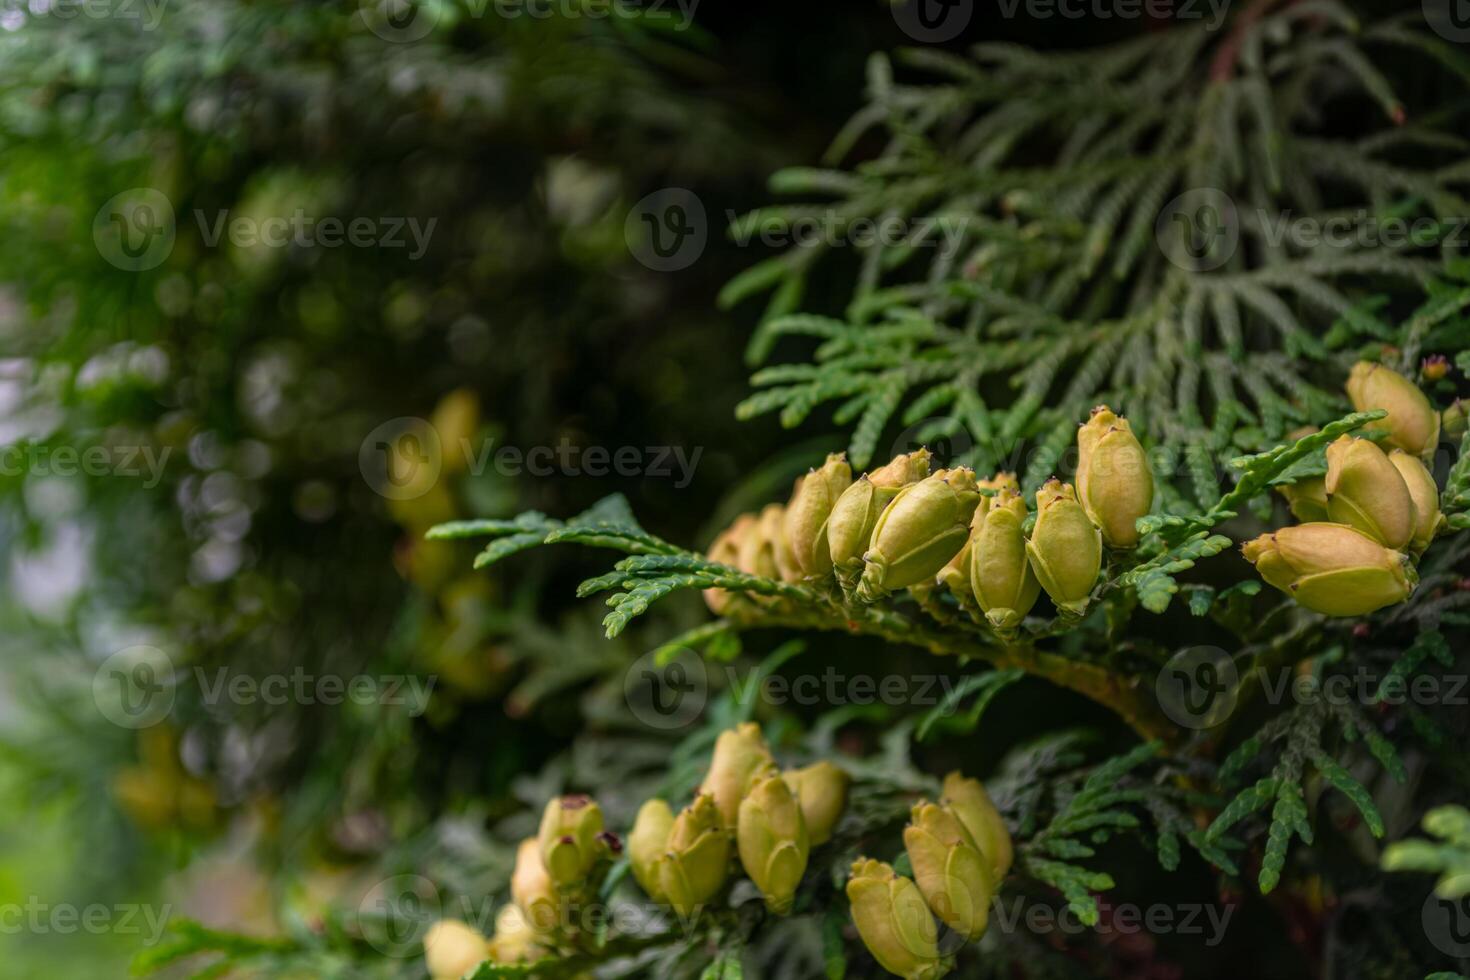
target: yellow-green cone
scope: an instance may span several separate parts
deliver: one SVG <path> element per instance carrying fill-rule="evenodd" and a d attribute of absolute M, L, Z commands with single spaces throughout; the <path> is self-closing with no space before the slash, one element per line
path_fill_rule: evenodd
<path fill-rule="evenodd" d="M 740 569 L 740 554 L 741 542 L 755 522 L 755 516 L 748 514 L 742 514 L 725 530 L 718 535 L 707 553 L 709 559 L 736 569 Z M 704 590 L 703 595 L 709 609 L 717 616 L 723 615 L 735 595 L 724 589 L 712 588 Z"/>
<path fill-rule="evenodd" d="M 850 485 L 838 498 L 828 522 L 827 531 L 829 555 L 839 576 L 855 583 L 863 568 L 862 556 L 869 546 L 873 530 L 885 509 L 903 488 L 924 478 L 929 474 L 930 454 L 922 449 L 913 453 L 899 455 L 883 467 L 861 477 Z"/>
<path fill-rule="evenodd" d="M 1420 555 L 1429 545 L 1435 536 L 1445 528 L 1446 522 L 1441 512 L 1439 489 L 1432 475 L 1420 458 L 1395 448 L 1389 455 L 1389 461 L 1399 472 L 1407 486 L 1413 502 L 1416 521 L 1410 545 L 1412 552 Z"/>
<path fill-rule="evenodd" d="M 776 542 L 779 537 L 784 508 L 778 504 L 769 504 L 762 510 L 753 523 L 747 525 L 738 542 L 738 568 L 746 573 L 772 579 L 780 579 L 781 575 L 775 552 Z"/>
<path fill-rule="evenodd" d="M 865 602 L 875 602 L 891 592 L 932 579 L 959 551 L 968 539 L 970 521 L 981 499 L 973 472 L 965 468 L 940 471 L 901 490 L 880 516 L 874 528 L 868 550 L 863 555 L 864 567 L 857 591 L 858 598 Z"/>
<path fill-rule="evenodd" d="M 657 865 L 658 888 L 663 900 L 683 916 L 691 916 L 718 894 L 727 880 L 730 862 L 730 835 L 721 827 L 719 815 L 712 797 L 701 794 L 673 820 L 663 854 Z"/>
<path fill-rule="evenodd" d="M 1470 428 L 1470 413 L 1467 413 L 1466 402 L 1457 398 L 1451 405 L 1445 408 L 1441 414 L 1442 432 L 1448 439 L 1459 442 Z"/>
<path fill-rule="evenodd" d="M 561 897 L 542 860 L 538 838 L 526 838 L 519 845 L 511 881 L 512 896 L 517 906 L 522 909 L 530 925 L 539 932 L 550 932 L 560 924 Z"/>
<path fill-rule="evenodd" d="M 948 972 L 948 965 L 938 951 L 938 928 L 920 891 L 912 880 L 897 875 L 889 864 L 861 857 L 853 863 L 846 890 L 854 923 L 862 940 L 879 964 L 890 973 L 906 980 L 937 980 Z"/>
<path fill-rule="evenodd" d="M 427 970 L 432 980 L 457 980 L 486 960 L 490 956 L 487 941 L 480 932 L 462 921 L 443 919 L 435 923 L 426 933 L 423 941 Z"/>
<path fill-rule="evenodd" d="M 1371 441 L 1344 435 L 1329 446 L 1326 453 L 1328 466 L 1325 482 L 1328 516 L 1332 522 L 1354 526 L 1387 547 L 1397 550 L 1405 548 L 1413 536 L 1416 524 L 1415 505 L 1404 478 L 1382 450 Z"/>
<path fill-rule="evenodd" d="M 670 806 L 663 799 L 650 799 L 640 807 L 627 840 L 627 847 L 631 871 L 641 887 L 655 901 L 666 902 L 659 880 L 659 863 L 666 852 L 670 834 L 675 818 Z"/>
<path fill-rule="evenodd" d="M 1361 616 L 1409 598 L 1416 580 L 1409 560 L 1354 528 L 1338 524 L 1314 523 L 1284 528 L 1249 541 L 1242 548 L 1245 558 L 1254 564 L 1265 581 L 1296 599 L 1302 606 L 1329 616 Z"/>
<path fill-rule="evenodd" d="M 915 882 L 930 908 L 942 921 L 968 940 L 978 939 L 986 930 L 990 902 L 995 892 L 995 878 L 990 862 L 954 813 L 945 807 L 924 800 L 913 807 L 910 824 L 904 830 L 904 843 L 913 869 Z"/>
<path fill-rule="evenodd" d="M 496 964 L 509 965 L 535 962 L 551 954 L 550 950 L 541 944 L 542 934 L 535 930 L 526 913 L 516 904 L 508 904 L 501 909 L 496 918 L 494 935 L 487 945 L 488 958 Z"/>
<path fill-rule="evenodd" d="M 1411 380 L 1382 365 L 1359 361 L 1351 371 L 1345 388 L 1356 411 L 1384 410 L 1389 413 L 1386 418 L 1370 423 L 1369 427 L 1389 432 L 1388 444 L 1422 458 L 1431 454 L 1438 444 L 1440 432 L 1440 416 L 1422 390 Z"/>
<path fill-rule="evenodd" d="M 976 601 L 990 623 L 995 629 L 1014 629 L 1019 626 L 1038 598 L 1040 586 L 1028 559 L 1022 525 L 1027 515 L 1026 504 L 1015 490 L 1007 488 L 992 499 L 970 548 L 970 576 Z"/>
<path fill-rule="evenodd" d="M 995 497 L 982 496 L 971 518 L 968 538 L 961 549 L 939 572 L 936 577 L 939 584 L 945 587 L 967 607 L 973 602 L 975 592 L 972 579 L 972 558 L 974 547 Z M 1019 484 L 1014 473 L 1001 472 L 986 480 L 977 481 L 978 487 L 983 490 L 1019 492 Z"/>
<path fill-rule="evenodd" d="M 735 828 L 740 804 L 758 773 L 776 764 L 765 742 L 758 723 L 742 723 L 737 728 L 723 731 L 717 739 L 710 768 L 699 791 L 713 797 L 724 827 L 732 832 Z"/>
<path fill-rule="evenodd" d="M 844 811 L 850 778 L 847 773 L 833 764 L 824 760 L 803 768 L 783 772 L 782 777 L 797 798 L 806 825 L 810 846 L 816 846 L 827 842 Z"/>
<path fill-rule="evenodd" d="M 588 877 L 599 859 L 607 854 L 606 847 L 599 838 L 603 831 L 603 817 L 599 806 L 590 797 L 583 795 L 567 795 L 552 799 L 545 808 L 538 836 L 538 843 L 542 860 L 548 874 L 559 890 L 565 890 L 578 884 Z"/>
<path fill-rule="evenodd" d="M 1037 492 L 1037 517 L 1031 537 L 1026 546 L 1031 565 L 1041 586 L 1064 615 L 1080 617 L 1088 607 L 1091 592 L 1101 569 L 1102 545 L 1101 535 L 1077 500 L 1073 487 L 1052 478 Z"/>
<path fill-rule="evenodd" d="M 736 835 L 739 857 L 747 875 L 761 892 L 769 909 L 775 914 L 784 915 L 790 912 L 796 891 L 807 866 L 810 845 L 803 815 L 797 797 L 773 767 L 758 778 L 740 805 Z"/>
<path fill-rule="evenodd" d="M 1154 483 L 1147 456 L 1127 421 L 1103 405 L 1094 409 L 1088 422 L 1078 429 L 1079 462 L 1076 487 L 1079 500 L 1092 523 L 1099 528 L 1106 543 L 1115 549 L 1132 549 L 1139 543 L 1136 521 L 1149 513 L 1153 503 Z"/>
<path fill-rule="evenodd" d="M 999 884 L 1010 871 L 1014 854 L 1011 836 L 1000 814 L 979 780 L 966 777 L 957 771 L 948 774 L 943 781 L 941 802 L 949 808 L 963 824 L 989 861 L 995 882 Z"/>
<path fill-rule="evenodd" d="M 1291 484 L 1281 485 L 1276 488 L 1287 501 L 1290 511 L 1297 520 L 1306 523 L 1328 521 L 1328 515 L 1325 477 L 1308 477 Z"/>
<path fill-rule="evenodd" d="M 801 479 L 785 511 L 782 530 L 783 539 L 791 557 L 796 579 L 821 579 L 831 574 L 833 565 L 828 540 L 828 526 L 835 504 L 852 483 L 851 470 L 843 454 L 828 455 L 823 467 L 811 471 Z"/>

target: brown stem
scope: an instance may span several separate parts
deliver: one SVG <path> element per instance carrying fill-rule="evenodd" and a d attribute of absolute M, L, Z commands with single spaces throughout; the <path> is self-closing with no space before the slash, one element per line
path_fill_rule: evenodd
<path fill-rule="evenodd" d="M 1213 82 L 1226 82 L 1233 76 L 1240 51 L 1246 36 L 1252 28 L 1279 0 L 1255 0 L 1233 24 L 1230 34 L 1217 51 L 1211 65 L 1209 78 Z"/>

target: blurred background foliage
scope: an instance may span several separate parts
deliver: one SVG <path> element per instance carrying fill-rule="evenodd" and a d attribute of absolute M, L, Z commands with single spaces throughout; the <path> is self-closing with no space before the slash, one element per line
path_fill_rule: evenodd
<path fill-rule="evenodd" d="M 503 890 L 514 841 L 530 829 L 541 800 L 565 786 L 595 790 L 615 827 L 667 777 L 673 739 L 631 717 L 622 690 L 629 663 L 703 614 L 695 600 L 667 603 L 615 643 L 603 639 L 596 607 L 574 599 L 575 583 L 602 568 L 596 556 L 534 553 L 477 574 L 465 546 L 423 541 L 422 529 L 455 516 L 507 517 L 529 508 L 565 516 L 620 490 L 654 534 L 701 546 L 733 513 L 783 492 L 793 476 L 846 438 L 817 421 L 788 433 L 771 418 L 737 424 L 733 408 L 748 392 L 743 354 L 758 311 L 717 312 L 719 287 L 764 255 L 721 238 L 725 217 L 766 201 L 765 176 L 780 167 L 814 161 L 859 106 L 867 55 L 909 43 L 879 0 L 699 4 L 689 31 L 646 19 L 496 17 L 484 7 L 437 3 L 435 30 L 413 43 L 384 42 L 355 4 L 246 0 L 174 0 L 127 16 L 61 15 L 46 1 L 0 7 L 0 443 L 43 463 L 0 473 L 0 794 L 12 815 L 0 831 L 0 903 L 156 903 L 214 926 L 267 937 L 332 934 L 386 873 L 428 874 L 448 899 Z M 493 447 L 678 447 L 696 461 L 691 478 L 450 472 L 434 493 L 403 503 L 376 494 L 358 464 L 363 442 L 376 427 L 406 415 Z M 108 722 L 92 683 L 106 657 L 139 643 L 165 650 L 177 668 L 211 677 L 413 675 L 436 683 L 421 717 L 398 705 L 233 705 L 182 682 L 166 723 L 140 732 Z M 210 245 L 208 216 L 287 217 L 295 213 L 435 221 L 426 250 Z M 987 773 L 1008 749 L 1064 719 L 1113 738 L 1118 724 L 1083 700 L 1025 681 L 986 717 L 992 737 L 918 751 Z M 711 217 L 712 241 L 700 261 L 678 274 L 655 273 L 630 256 L 624 225 L 633 202 L 669 185 L 695 189 Z M 178 217 L 172 252 L 158 267 L 135 272 L 108 263 L 94 244 L 94 219 L 112 196 L 139 186 L 162 192 Z M 1210 969 L 1295 978 L 1321 924 L 1310 896 L 1291 894 L 1245 915 L 1252 941 Z M 8 976 L 121 976 L 137 935 L 0 934 Z M 1063 48 L 1157 28 L 1146 21 L 1033 21 L 990 14 L 967 34 Z M 816 672 L 840 655 L 853 672 L 958 670 L 907 652 L 819 637 L 787 663 Z M 58 475 L 58 452 L 95 447 L 143 472 Z M 842 302 L 853 271 L 837 262 L 809 277 L 808 307 Z M 832 719 L 805 743 L 877 748 L 884 718 L 855 735 Z M 298 968 L 326 975 L 414 970 L 416 965 L 326 957 Z M 1116 970 L 1154 958 L 1151 948 L 1108 959 Z M 1167 887 L 1210 889 L 1203 867 Z M 810 948 L 789 935 L 792 977 Z"/>

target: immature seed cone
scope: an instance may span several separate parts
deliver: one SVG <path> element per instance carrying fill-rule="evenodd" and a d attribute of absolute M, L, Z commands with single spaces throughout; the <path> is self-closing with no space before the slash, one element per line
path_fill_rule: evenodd
<path fill-rule="evenodd" d="M 542 935 L 533 928 L 526 913 L 516 904 L 507 904 L 497 915 L 494 934 L 487 945 L 488 958 L 497 964 L 510 965 L 534 962 L 550 955 L 550 950 L 541 944 Z"/>
<path fill-rule="evenodd" d="M 640 807 L 628 837 L 627 846 L 631 870 L 638 883 L 654 901 L 666 902 L 659 880 L 659 863 L 665 854 L 675 815 L 663 799 L 650 799 Z"/>
<path fill-rule="evenodd" d="M 747 525 L 739 541 L 738 567 L 741 571 L 771 579 L 781 578 L 775 550 L 780 531 L 784 508 L 779 504 L 770 504 L 763 508 L 753 524 Z"/>
<path fill-rule="evenodd" d="M 1325 477 L 1309 477 L 1291 484 L 1281 485 L 1276 488 L 1286 499 L 1291 512 L 1297 520 L 1305 523 L 1329 521 Z"/>
<path fill-rule="evenodd" d="M 811 471 L 801 479 L 786 509 L 782 529 L 782 536 L 792 560 L 796 579 L 821 579 L 831 574 L 833 565 L 828 540 L 828 524 L 837 501 L 852 483 L 851 470 L 843 454 L 828 455 L 823 467 Z"/>
<path fill-rule="evenodd" d="M 1414 554 L 1421 554 L 1447 524 L 1440 510 L 1439 489 L 1432 475 L 1421 459 L 1398 449 L 1389 452 L 1389 461 L 1399 472 L 1407 486 L 1413 502 L 1416 521 L 1410 547 Z"/>
<path fill-rule="evenodd" d="M 873 530 L 883 512 L 903 487 L 922 479 L 929 474 L 930 454 L 922 448 L 914 453 L 898 455 L 889 463 L 851 483 L 835 502 L 827 527 L 829 555 L 839 575 L 849 578 L 855 583 L 863 568 L 862 556 L 869 546 Z"/>
<path fill-rule="evenodd" d="M 1077 500 L 1073 487 L 1052 478 L 1037 492 L 1037 517 L 1031 537 L 1026 546 L 1031 565 L 1041 586 L 1064 615 L 1081 616 L 1089 604 L 1091 592 L 1101 569 L 1101 535 Z"/>
<path fill-rule="evenodd" d="M 941 803 L 948 807 L 963 824 L 989 861 L 994 880 L 998 885 L 1007 875 L 1012 865 L 1014 853 L 1011 836 L 1000 814 L 980 781 L 954 771 L 946 776 L 943 783 Z"/>
<path fill-rule="evenodd" d="M 974 599 L 974 588 L 972 578 L 972 556 L 975 545 L 989 511 L 998 497 L 982 496 L 970 520 L 969 536 L 961 549 L 937 574 L 937 581 L 958 598 L 963 605 L 969 605 Z M 983 490 L 1020 492 L 1015 473 L 1001 472 L 989 479 L 977 481 L 978 487 Z"/>
<path fill-rule="evenodd" d="M 775 769 L 764 770 L 740 805 L 736 836 L 741 863 L 747 875 L 761 892 L 770 911 L 781 916 L 790 912 L 796 891 L 807 866 L 810 844 L 802 812 L 797 797 Z"/>
<path fill-rule="evenodd" d="M 1372 441 L 1344 435 L 1329 446 L 1327 452 L 1328 469 L 1325 482 L 1330 521 L 1355 527 L 1389 548 L 1400 550 L 1406 547 L 1413 536 L 1416 524 L 1415 505 L 1404 478 L 1385 453 Z"/>
<path fill-rule="evenodd" d="M 432 980 L 459 980 L 463 975 L 476 967 L 490 956 L 487 940 L 480 932 L 462 921 L 442 918 L 428 930 L 423 941 L 427 968 Z"/>
<path fill-rule="evenodd" d="M 1438 444 L 1440 432 L 1440 416 L 1421 389 L 1409 379 L 1382 365 L 1360 360 L 1351 371 L 1345 388 L 1356 411 L 1384 410 L 1389 413 L 1386 418 L 1370 423 L 1369 427 L 1388 431 L 1388 444 L 1422 458 L 1431 454 Z"/>
<path fill-rule="evenodd" d="M 728 878 L 731 847 L 730 835 L 723 829 L 712 797 L 701 794 L 672 821 L 663 854 L 657 864 L 658 889 L 663 900 L 682 916 L 691 916 L 718 894 Z"/>
<path fill-rule="evenodd" d="M 755 516 L 748 514 L 742 514 L 725 530 L 716 537 L 707 554 L 710 560 L 738 569 L 740 565 L 740 543 L 755 522 Z M 713 588 L 704 590 L 703 595 L 708 607 L 715 615 L 720 616 L 724 614 L 734 596 L 726 589 Z"/>
<path fill-rule="evenodd" d="M 976 535 L 972 540 L 970 555 L 970 576 L 976 601 L 992 626 L 997 629 L 1013 629 L 1019 626 L 1038 598 L 1040 587 L 1027 555 L 1022 525 L 1027 515 L 1025 502 L 1014 488 L 1003 489 L 991 502 Z"/>
<path fill-rule="evenodd" d="M 937 980 L 948 972 L 948 964 L 941 958 L 938 948 L 938 929 L 920 891 L 912 880 L 897 875 L 889 864 L 861 857 L 853 863 L 846 890 L 854 923 L 862 940 L 879 964 L 890 973 L 908 980 Z"/>
<path fill-rule="evenodd" d="M 1104 405 L 1094 409 L 1088 422 L 1078 429 L 1079 464 L 1077 474 L 1077 494 L 1086 514 L 1101 531 L 1104 541 L 1112 548 L 1129 549 L 1137 546 L 1139 538 L 1135 523 L 1152 509 L 1154 484 L 1146 453 L 1127 422 Z"/>
<path fill-rule="evenodd" d="M 797 798 L 807 830 L 810 845 L 815 846 L 828 842 L 845 809 L 850 776 L 833 764 L 824 760 L 804 768 L 785 771 L 781 776 Z"/>
<path fill-rule="evenodd" d="M 1408 599 L 1416 582 L 1412 566 L 1406 557 L 1378 543 L 1355 528 L 1337 524 L 1315 523 L 1284 528 L 1249 541 L 1242 548 L 1245 558 L 1254 564 L 1265 581 L 1293 597 L 1303 606 L 1329 616 L 1361 616 Z"/>
<path fill-rule="evenodd" d="M 460 388 L 447 393 L 436 406 L 429 422 L 439 436 L 443 462 L 443 472 L 448 473 L 458 473 L 466 470 L 474 452 L 470 444 L 479 428 L 480 420 L 480 409 L 478 396 L 472 389 Z"/>
<path fill-rule="evenodd" d="M 930 908 L 944 922 L 968 940 L 978 939 L 986 930 L 990 902 L 995 890 L 995 880 L 990 863 L 955 814 L 948 808 L 922 800 L 913 807 L 910 824 L 904 830 L 905 847 L 914 871 L 914 880 Z"/>
<path fill-rule="evenodd" d="M 742 723 L 737 728 L 723 731 L 717 739 L 710 767 L 699 792 L 712 795 L 724 827 L 731 832 L 735 829 L 740 803 L 749 789 L 756 775 L 767 768 L 775 768 L 774 760 L 765 742 L 758 723 Z"/>
<path fill-rule="evenodd" d="M 518 847 L 516 861 L 511 880 L 511 891 L 514 902 L 522 910 L 529 925 L 538 932 L 551 932 L 559 925 L 561 897 L 543 862 L 538 838 L 525 838 Z"/>
<path fill-rule="evenodd" d="M 969 536 L 969 523 L 981 499 L 973 472 L 965 467 L 938 472 L 901 490 L 880 516 L 874 528 L 869 547 L 863 555 L 865 564 L 856 595 L 864 602 L 875 602 L 891 592 L 932 579 L 961 549 Z"/>
<path fill-rule="evenodd" d="M 559 890 L 566 890 L 579 884 L 589 877 L 598 860 L 607 855 L 607 848 L 602 839 L 603 816 L 599 806 L 589 796 L 574 794 L 559 797 L 550 801 L 544 811 L 538 835 L 538 845 L 546 871 Z"/>
<path fill-rule="evenodd" d="M 1470 415 L 1467 415 L 1467 404 L 1464 400 L 1456 399 L 1451 405 L 1444 409 L 1441 415 L 1441 425 L 1444 437 L 1459 442 L 1470 428 Z"/>

